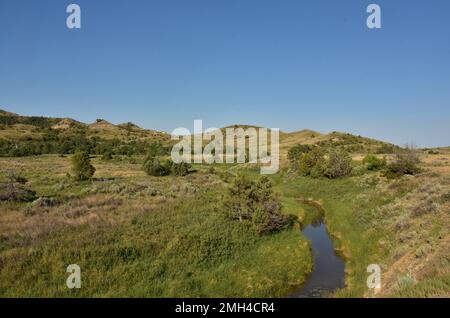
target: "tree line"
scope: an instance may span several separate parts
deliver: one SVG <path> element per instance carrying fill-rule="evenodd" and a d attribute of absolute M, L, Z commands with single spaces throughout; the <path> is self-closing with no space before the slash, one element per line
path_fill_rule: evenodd
<path fill-rule="evenodd" d="M 104 139 L 97 137 L 87 137 L 83 131 L 69 134 L 65 133 L 59 133 L 57 130 L 51 129 L 45 129 L 40 139 L 27 138 L 20 140 L 16 140 L 0 139 L 0 157 L 22 157 L 49 154 L 57 154 L 64 155 L 73 154 L 77 151 L 85 151 L 93 155 L 145 155 L 148 149 L 155 141 L 140 140 L 124 141 L 117 138 L 111 139 Z M 161 146 L 166 154 L 170 149 Z"/>

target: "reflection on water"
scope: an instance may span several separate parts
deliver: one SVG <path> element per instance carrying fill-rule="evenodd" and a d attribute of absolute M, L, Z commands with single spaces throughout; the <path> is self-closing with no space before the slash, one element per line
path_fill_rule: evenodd
<path fill-rule="evenodd" d="M 303 233 L 307 239 L 311 241 L 313 255 L 314 257 L 314 267 L 313 271 L 307 279 L 304 285 L 296 291 L 291 294 L 290 297 L 321 297 L 340 288 L 344 288 L 345 270 L 345 265 L 344 260 L 335 253 L 335 251 L 332 240 L 322 219 L 318 219 L 303 230 Z"/>

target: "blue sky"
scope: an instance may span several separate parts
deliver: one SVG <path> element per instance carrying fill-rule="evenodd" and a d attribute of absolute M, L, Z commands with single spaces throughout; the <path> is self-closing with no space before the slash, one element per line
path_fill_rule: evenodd
<path fill-rule="evenodd" d="M 378 138 L 399 144 L 414 143 L 420 146 L 449 146 L 450 140 L 450 0 L 400 0 L 393 1 L 329 0 L 157 0 L 94 0 L 44 0 L 40 1 L 0 0 L 0 108 L 23 114 L 73 118 L 89 122 L 101 117 L 115 123 L 132 121 L 146 128 L 170 131 L 178 127 L 193 128 L 193 119 L 203 119 L 206 127 L 218 127 L 235 123 L 248 123 L 291 131 L 308 128 L 324 132 L 337 130 Z M 66 26 L 66 6 L 71 3 L 80 4 L 82 11 L 82 30 L 69 30 Z M 369 30 L 366 26 L 366 7 L 372 2 L 382 7 L 382 30 Z"/>

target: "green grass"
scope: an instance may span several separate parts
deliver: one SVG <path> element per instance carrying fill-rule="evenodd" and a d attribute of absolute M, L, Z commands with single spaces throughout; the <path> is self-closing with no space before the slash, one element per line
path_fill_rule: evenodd
<path fill-rule="evenodd" d="M 450 275 L 449 274 L 439 277 L 429 278 L 417 283 L 413 281 L 404 283 L 402 281 L 398 282 L 398 287 L 396 291 L 392 294 L 393 297 L 406 298 L 417 298 L 436 297 L 444 295 L 449 298 L 450 294 Z"/>
<path fill-rule="evenodd" d="M 347 288 L 338 292 L 337 296 L 346 296 L 361 297 L 367 291 L 366 280 L 368 275 L 366 271 L 368 265 L 374 263 L 383 263 L 386 256 L 385 249 L 379 247 L 380 241 L 389 239 L 389 233 L 381 230 L 375 230 L 365 223 L 361 216 L 379 203 L 375 200 L 368 202 L 362 200 L 358 201 L 358 194 L 362 193 L 367 188 L 358 186 L 356 182 L 350 178 L 334 180 L 322 179 L 314 179 L 300 177 L 290 181 L 278 184 L 276 189 L 288 197 L 319 200 L 324 209 L 327 226 L 331 234 L 335 239 L 336 246 L 346 260 L 346 280 Z"/>
<path fill-rule="evenodd" d="M 302 236 L 299 225 L 272 235 L 259 236 L 242 223 L 224 218 L 222 203 L 229 177 L 243 172 L 253 179 L 261 177 L 257 166 L 215 165 L 214 172 L 209 172 L 210 166 L 194 165 L 196 172 L 185 177 L 148 177 L 142 170 L 140 164 L 118 160 L 105 162 L 96 157 L 92 161 L 97 170 L 94 181 L 76 182 L 65 175 L 70 172 L 69 157 L 41 156 L 25 158 L 0 158 L 1 171 L 15 166 L 30 181 L 26 184 L 42 196 L 57 197 L 57 206 L 41 207 L 28 203 L 0 203 L 0 296 L 11 297 L 283 297 L 303 283 L 313 266 L 309 242 Z M 448 247 L 448 202 L 446 198 L 450 184 L 446 179 L 406 178 L 387 180 L 372 172 L 348 178 L 333 180 L 298 177 L 283 171 L 270 177 L 275 191 L 282 201 L 284 213 L 297 215 L 301 226 L 311 223 L 321 212 L 299 199 L 309 199 L 319 202 L 324 210 L 327 226 L 335 241 L 335 245 L 346 261 L 346 287 L 333 296 L 354 297 L 372 296 L 366 285 L 368 264 L 379 264 L 386 275 L 387 289 L 381 296 L 406 297 L 428 297 L 448 295 L 450 283 L 448 272 L 450 260 L 445 252 Z M 82 271 L 82 289 L 70 291 L 65 284 L 68 274 L 66 270 L 68 264 L 79 264 Z M 416 274 L 411 279 L 408 272 L 412 263 Z M 436 205 L 435 213 L 426 212 Z M 415 217 L 415 211 L 426 213 Z"/>
<path fill-rule="evenodd" d="M 152 198 L 135 194 L 132 187 L 128 192 L 100 194 L 108 197 L 97 206 L 97 187 L 104 184 L 97 182 L 86 183 L 70 182 L 64 189 L 54 190 L 66 178 L 63 173 L 67 158 L 51 157 L 41 157 L 37 160 L 21 159 L 23 164 L 28 168 L 25 173 L 30 185 L 37 189 L 40 195 L 60 195 L 65 198 L 66 202 L 45 212 L 35 209 L 36 214 L 29 216 L 23 214 L 29 204 L 1 204 L 9 212 L 4 216 L 37 223 L 36 227 L 24 233 L 9 234 L 5 233 L 0 238 L 0 297 L 255 297 L 284 297 L 293 289 L 302 284 L 312 268 L 312 257 L 308 243 L 296 227 L 271 235 L 259 236 L 246 225 L 224 218 L 221 200 L 224 190 L 223 185 L 218 184 L 188 195 L 182 193 L 174 195 L 168 189 L 175 184 L 181 184 L 191 179 L 170 177 L 154 178 L 143 176 L 136 172 L 106 184 L 106 190 L 113 186 L 125 187 L 146 181 L 159 187 L 164 194 Z M 69 290 L 66 286 L 68 264 L 77 264 L 81 267 L 82 289 Z M 75 206 L 86 207 L 86 214 L 68 221 L 60 214 L 73 208 L 72 200 L 78 200 Z M 31 235 L 42 226 L 41 222 L 55 226 L 31 239 L 26 235 Z M 110 164 L 94 161 L 100 173 L 104 173 Z M 108 198 L 123 200 L 109 208 Z M 56 168 L 53 175 L 48 170 L 48 163 L 53 163 Z M 91 221 L 88 217 L 93 214 L 98 216 Z M 124 167 L 117 164 L 117 169 L 129 169 Z M 197 178 L 202 180 L 202 175 L 189 177 Z M 136 205 L 143 208 L 134 211 Z"/>

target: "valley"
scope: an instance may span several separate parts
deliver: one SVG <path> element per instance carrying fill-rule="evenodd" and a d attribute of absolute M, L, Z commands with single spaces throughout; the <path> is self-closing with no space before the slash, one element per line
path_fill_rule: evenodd
<path fill-rule="evenodd" d="M 419 171 L 392 176 L 400 147 L 372 139 L 336 132 L 325 134 L 307 130 L 292 133 L 280 132 L 281 170 L 267 179 L 269 183 L 261 183 L 258 164 L 192 164 L 184 174 L 149 175 L 144 168 L 149 148 L 163 160 L 172 145 L 169 134 L 138 128 L 130 122 L 125 128 L 99 120 L 92 126 L 69 119 L 31 118 L 2 111 L 0 137 L 3 146 L 0 161 L 0 296 L 5 297 L 288 297 L 309 283 L 316 270 L 323 270 L 314 253 L 315 244 L 309 231 L 319 224 L 322 235 L 328 233 L 338 257 L 345 265 L 342 282 L 319 296 L 326 297 L 449 297 L 450 285 L 450 148 L 417 149 Z M 275 203 L 279 201 L 280 207 L 261 205 L 273 211 L 277 227 L 266 230 L 270 224 L 257 219 L 240 220 L 232 215 L 232 204 L 241 204 L 234 189 L 242 179 Z M 306 175 L 302 161 L 313 148 L 348 153 L 351 168 L 347 175 L 335 177 L 327 172 L 322 176 Z M 72 159 L 74 152 L 80 147 L 88 151 L 90 163 L 95 169 L 93 177 L 77 181 L 73 172 Z M 65 284 L 68 264 L 77 264 L 81 267 L 82 289 L 68 289 Z M 367 266 L 378 263 L 382 270 L 382 289 L 376 291 L 367 287 Z M 68 148 L 61 141 L 70 141 Z M 30 148 L 35 154 L 25 153 Z"/>

